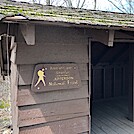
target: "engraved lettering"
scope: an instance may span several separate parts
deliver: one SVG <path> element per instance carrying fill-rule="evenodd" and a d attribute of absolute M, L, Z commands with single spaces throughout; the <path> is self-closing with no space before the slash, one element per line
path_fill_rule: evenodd
<path fill-rule="evenodd" d="M 63 86 L 67 83 L 64 81 L 62 82 L 49 82 L 49 86 Z"/>
<path fill-rule="evenodd" d="M 65 64 L 40 64 L 35 67 L 34 75 L 35 77 L 33 79 L 32 87 L 31 89 L 36 92 L 41 92 L 57 90 L 63 89 L 67 89 L 80 88 L 81 84 L 81 80 L 79 75 L 79 71 L 77 65 L 73 63 L 69 63 Z"/>

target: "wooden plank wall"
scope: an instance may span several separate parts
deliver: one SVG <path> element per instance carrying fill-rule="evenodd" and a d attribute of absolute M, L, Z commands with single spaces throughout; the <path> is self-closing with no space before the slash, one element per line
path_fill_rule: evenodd
<path fill-rule="evenodd" d="M 90 119 L 89 97 L 90 91 L 88 88 L 88 79 L 89 81 L 88 70 L 89 57 L 88 54 L 88 38 L 84 35 L 84 31 L 80 29 L 71 28 L 55 27 L 45 26 L 36 26 L 36 44 L 33 46 L 28 46 L 25 42 L 22 36 L 20 31 L 18 32 L 17 43 L 17 48 L 15 64 L 16 64 L 18 72 L 18 93 L 17 97 L 18 113 L 18 125 L 20 130 L 19 134 L 63 134 L 61 133 L 68 134 L 89 134 Z M 30 86 L 32 81 L 33 73 L 36 64 L 43 63 L 72 63 L 72 62 L 77 64 L 79 68 L 80 75 L 82 83 L 82 87 L 78 89 L 74 89 L 60 90 L 43 93 L 35 93 L 30 90 Z"/>
<path fill-rule="evenodd" d="M 126 96 L 128 93 L 128 66 L 124 64 L 118 64 L 120 63 L 113 65 L 102 65 L 94 66 L 92 70 L 93 80 L 92 78 L 93 88 L 92 86 L 93 94 L 93 100 L 107 99 L 108 98 L 117 97 Z"/>

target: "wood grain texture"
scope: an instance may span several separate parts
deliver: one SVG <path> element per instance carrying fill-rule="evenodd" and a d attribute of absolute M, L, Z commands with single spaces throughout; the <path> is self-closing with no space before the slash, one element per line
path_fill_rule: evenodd
<path fill-rule="evenodd" d="M 33 75 L 34 71 L 35 65 L 18 65 L 19 79 L 19 85 L 30 85 L 32 82 Z M 77 64 L 78 66 L 81 79 L 82 80 L 88 80 L 88 65 L 86 64 Z"/>
<path fill-rule="evenodd" d="M 49 124 L 44 124 L 33 126 L 28 127 L 20 128 L 20 133 L 18 134 L 80 134 L 84 132 L 87 132 L 89 128 L 88 127 L 88 118 L 86 115 L 85 117 L 81 117 L 67 120 L 64 120 L 56 122 L 48 123 Z"/>
<path fill-rule="evenodd" d="M 17 123 L 18 125 L 18 110 L 17 101 L 17 97 L 18 85 L 17 87 L 18 81 L 18 76 L 17 69 L 17 65 L 16 65 L 11 62 L 11 71 L 12 69 L 11 74 L 11 102 L 12 116 L 13 129 L 13 133 L 15 134 L 19 134 L 19 129 Z"/>
<path fill-rule="evenodd" d="M 15 42 L 11 50 L 11 54 L 10 61 L 14 63 L 15 63 L 16 59 L 16 55 L 17 45 Z"/>
<path fill-rule="evenodd" d="M 40 45 L 29 46 L 25 44 L 19 44 L 18 46 L 16 60 L 16 64 L 29 64 L 46 63 L 50 63 L 48 62 L 55 63 L 71 62 L 82 63 L 88 63 L 88 53 L 87 46 L 82 44 L 83 45 L 76 45 L 72 46 L 66 45 L 60 45 L 55 46 L 55 44 L 51 45 L 52 46 L 48 45 L 44 46 L 39 44 Z"/>
<path fill-rule="evenodd" d="M 17 43 L 18 42 L 16 59 L 15 63 L 18 65 L 19 79 L 18 97 L 17 100 L 19 108 L 19 112 L 18 125 L 20 128 L 20 134 L 79 134 L 88 134 L 89 128 L 89 122 L 90 118 L 89 113 L 89 103 L 90 103 L 89 99 L 88 82 L 89 76 L 88 71 L 89 73 L 88 66 L 89 59 L 88 50 L 88 38 L 84 34 L 84 30 L 76 28 L 50 27 L 44 26 L 36 26 L 36 41 L 34 46 L 28 46 L 25 42 L 23 36 L 19 32 Z M 46 64 L 53 63 L 74 63 L 78 64 L 80 76 L 82 81 L 82 87 L 76 90 L 77 89 L 60 90 L 43 93 L 35 93 L 30 90 L 30 86 L 32 82 L 33 74 L 35 65 L 40 63 Z"/>
<path fill-rule="evenodd" d="M 62 101 L 75 99 L 86 98 L 88 97 L 88 86 L 87 81 L 83 81 L 82 83 L 82 87 L 78 89 L 61 90 L 54 91 L 50 92 L 42 93 L 35 93 L 31 91 L 30 86 L 20 86 L 18 92 L 18 97 L 17 102 L 18 100 L 18 106 L 23 106 L 37 104 L 46 103 Z"/>
<path fill-rule="evenodd" d="M 92 57 L 91 52 L 91 42 L 90 38 L 88 42 L 90 43 L 88 43 L 89 47 L 88 45 L 89 56 L 89 60 L 88 73 L 89 80 L 88 83 L 88 101 L 89 109 L 90 109 L 88 114 L 89 118 L 88 122 L 89 120 L 89 133 L 88 134 L 90 133 L 91 129 L 91 119 L 90 121 L 91 117 L 91 113 L 89 113 L 93 110 L 89 107 L 91 106 L 90 100 L 91 102 L 91 87 L 92 89 L 91 85 L 92 81 L 91 70 L 92 69 L 91 64 L 91 55 Z"/>
<path fill-rule="evenodd" d="M 97 102 L 93 104 L 92 125 L 92 130 L 98 134 L 104 134 L 108 133 L 109 134 L 114 134 L 112 133 L 116 132 L 116 134 L 133 134 L 134 127 L 134 123 L 127 119 L 128 113 L 128 99 L 123 98 L 117 99 L 118 98 L 114 99 L 113 99 L 101 102 Z M 102 122 L 101 123 L 100 125 L 93 119 L 95 118 Z M 108 129 L 105 127 L 103 127 L 103 125 L 107 125 Z M 106 131 L 109 129 L 111 129 L 111 131 L 109 132 Z M 95 125 L 96 124 L 98 125 Z"/>
<path fill-rule="evenodd" d="M 36 34 L 35 32 L 36 40 L 36 44 L 41 44 L 45 45 L 52 44 L 52 43 L 56 45 L 58 44 L 65 45 L 77 45 L 81 44 L 86 45 L 88 44 L 87 36 L 84 33 L 84 29 L 76 28 L 59 27 L 55 26 L 48 26 L 42 25 L 44 26 L 38 25 L 36 25 Z M 21 42 L 25 42 L 23 37 L 22 36 L 20 32 L 19 31 L 18 39 L 19 37 L 18 41 Z"/>
<path fill-rule="evenodd" d="M 43 123 L 47 123 L 51 121 L 61 120 L 63 119 L 81 116 L 84 114 L 88 115 L 89 110 L 88 103 L 88 99 L 80 99 L 78 100 L 74 100 L 66 101 L 51 103 L 36 105 L 28 106 L 24 107 L 20 107 L 19 110 L 19 120 L 18 124 L 20 127 L 25 126 L 33 125 Z"/>

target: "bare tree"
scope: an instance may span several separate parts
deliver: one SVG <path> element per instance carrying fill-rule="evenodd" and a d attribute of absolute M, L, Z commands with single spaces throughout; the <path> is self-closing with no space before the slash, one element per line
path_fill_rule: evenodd
<path fill-rule="evenodd" d="M 107 0 L 119 11 L 125 13 L 134 13 L 134 1 L 132 0 L 123 0 L 125 1 L 119 0 Z"/>
<path fill-rule="evenodd" d="M 90 4 L 90 8 L 92 4 L 92 9 L 96 10 L 97 6 L 97 0 L 64 0 L 66 4 L 67 7 L 71 7 L 82 8 L 88 8 Z M 75 1 L 75 5 L 74 3 Z"/>
<path fill-rule="evenodd" d="M 97 0 L 94 0 L 94 10 L 96 10 L 97 4 Z"/>
<path fill-rule="evenodd" d="M 97 4 L 97 0 L 32 0 L 33 3 L 40 3 L 48 5 L 63 6 L 68 7 L 83 8 L 89 8 L 90 6 L 90 9 L 96 9 L 97 5 L 96 2 Z"/>
<path fill-rule="evenodd" d="M 89 2 L 91 6 L 91 0 L 62 0 L 65 2 L 65 6 L 68 7 L 82 8 L 86 7 L 84 6 L 88 7 Z M 96 0 L 94 0 L 95 5 L 94 8 L 96 8 Z"/>
<path fill-rule="evenodd" d="M 50 5 L 50 0 L 46 0 L 46 5 Z"/>

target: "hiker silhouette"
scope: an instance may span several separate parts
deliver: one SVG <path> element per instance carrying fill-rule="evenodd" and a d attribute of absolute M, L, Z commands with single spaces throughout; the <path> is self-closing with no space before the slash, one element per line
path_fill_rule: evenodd
<path fill-rule="evenodd" d="M 38 78 L 38 80 L 36 84 L 35 83 L 35 88 L 41 81 L 45 87 L 46 85 L 44 77 L 46 77 L 45 74 L 45 69 L 44 68 L 42 69 L 37 72 Z"/>

